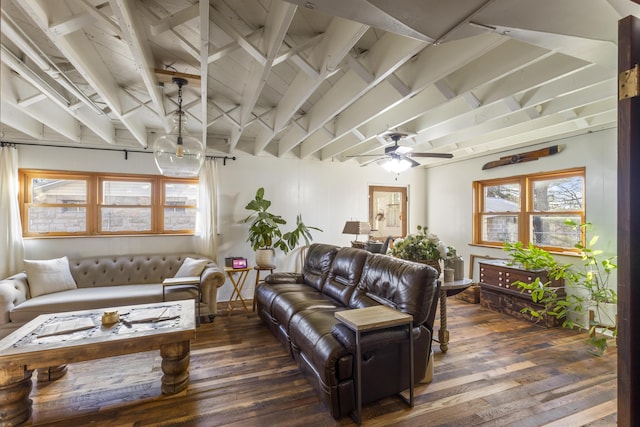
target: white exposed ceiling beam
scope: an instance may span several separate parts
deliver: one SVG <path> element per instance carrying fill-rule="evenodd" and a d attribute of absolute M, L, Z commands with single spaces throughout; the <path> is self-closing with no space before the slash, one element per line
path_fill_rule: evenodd
<path fill-rule="evenodd" d="M 221 13 L 212 6 L 211 5 L 210 17 L 211 21 L 223 31 L 238 43 L 240 47 L 246 51 L 254 60 L 263 65 L 265 64 L 267 59 L 263 53 L 257 48 L 242 34 L 231 25 Z M 276 2 L 273 4 L 278 4 L 282 2 Z"/>
<path fill-rule="evenodd" d="M 142 146 L 147 147 L 147 134 L 144 125 L 140 122 L 122 117 L 123 106 L 121 98 L 124 94 L 111 74 L 106 72 L 107 68 L 84 33 L 78 32 L 59 36 L 50 31 L 48 24 L 49 9 L 58 6 L 53 3 L 34 0 L 24 0 L 18 4 L 25 12 L 35 18 L 36 22 L 58 48 L 74 66 L 75 68 L 94 89 L 109 107 L 113 113 L 132 134 Z"/>
<path fill-rule="evenodd" d="M 19 100 L 17 105 L 22 108 L 26 108 L 31 105 L 35 104 L 48 98 L 47 97 L 44 93 L 38 93 L 26 98 L 23 98 Z"/>
<path fill-rule="evenodd" d="M 87 13 L 83 13 L 70 16 L 63 20 L 63 21 L 51 23 L 49 27 L 50 32 L 58 36 L 62 36 L 70 34 L 81 29 L 86 26 L 91 24 L 95 22 L 95 18 L 91 15 Z"/>
<path fill-rule="evenodd" d="M 421 116 L 427 111 L 449 100 L 432 84 L 446 77 L 447 86 L 455 93 L 464 93 L 505 77 L 512 73 L 514 69 L 527 69 L 542 58 L 547 57 L 548 51 L 537 48 L 525 49 L 521 43 L 511 41 L 507 38 L 491 33 L 462 41 L 453 41 L 437 47 L 428 48 L 406 67 L 402 67 L 396 74 L 405 81 L 415 79 L 414 90 L 431 84 L 431 90 L 424 90 L 411 98 L 396 106 L 383 112 L 362 125 L 361 131 L 370 138 L 390 128 L 395 128 Z M 469 43 L 472 39 L 477 43 L 475 47 Z M 502 58 L 500 63 L 496 64 L 496 58 Z M 457 59 L 461 62 L 459 64 L 451 63 Z M 422 128 L 413 126 L 415 132 Z M 470 56 L 469 60 L 462 59 Z"/>
<path fill-rule="evenodd" d="M 236 50 L 241 48 L 240 44 L 235 40 L 231 41 L 233 42 L 228 43 L 220 48 L 216 49 L 209 55 L 208 60 L 209 64 L 219 60 L 223 58 L 232 52 Z M 246 38 L 251 44 L 257 40 L 261 37 L 263 32 L 262 29 L 259 29 L 246 36 Z"/>
<path fill-rule="evenodd" d="M 412 90 L 404 96 L 399 95 L 397 91 L 389 92 L 389 85 L 380 84 L 372 89 L 365 95 L 361 96 L 338 117 L 336 140 L 316 140 L 313 144 L 304 142 L 306 153 L 323 149 L 321 158 L 336 155 L 348 146 L 344 143 L 332 148 L 327 147 L 344 135 L 348 129 L 361 126 L 379 116 L 384 116 L 385 112 L 396 106 L 410 104 L 415 109 L 414 113 L 421 111 L 434 102 L 441 103 L 447 100 L 437 90 L 430 91 L 429 99 L 423 99 L 420 92 L 424 87 L 442 79 L 449 74 L 484 54 L 487 50 L 503 44 L 505 39 L 495 35 L 485 35 L 464 41 L 453 41 L 444 46 L 430 46 L 424 49 L 411 61 L 402 66 L 393 74 L 399 79 Z M 390 128 L 398 127 L 396 121 L 388 121 L 384 128 L 372 133 L 363 132 L 369 139 Z M 412 81 L 413 85 L 404 83 L 406 81 Z M 451 55 L 451 51 L 456 51 L 457 55 Z"/>
<path fill-rule="evenodd" d="M 202 12 L 200 9 L 198 4 L 194 4 L 166 17 L 159 20 L 151 26 L 151 35 L 156 36 L 162 33 L 196 18 Z"/>
<path fill-rule="evenodd" d="M 471 92 L 465 92 L 462 96 L 463 98 L 472 109 L 476 109 L 476 108 L 480 107 L 481 103 L 479 99 Z"/>
<path fill-rule="evenodd" d="M 425 47 L 426 43 L 416 40 L 408 40 L 391 33 L 385 33 L 371 48 L 361 60 L 362 65 L 368 69 L 371 75 L 375 76 L 374 80 L 368 83 L 364 82 L 353 70 L 349 69 L 313 107 L 308 113 L 308 123 L 306 135 L 291 129 L 281 138 L 279 148 L 280 157 L 309 136 L 372 88 L 392 73 L 408 60 Z M 304 158 L 323 147 L 316 144 L 308 144 L 302 143 L 301 154 Z"/>
<path fill-rule="evenodd" d="M 142 79 L 152 101 L 154 109 L 164 126 L 165 132 L 171 131 L 171 123 L 167 118 L 162 94 L 159 88 L 159 84 L 154 72 L 155 68 L 155 63 L 152 52 L 147 40 L 143 25 L 140 21 L 140 13 L 135 6 L 136 2 L 131 2 L 127 0 L 110 0 L 111 7 L 120 25 L 124 37 L 128 45 L 135 62 L 136 68 Z"/>
<path fill-rule="evenodd" d="M 552 122 L 562 123 L 567 120 L 566 113 L 568 111 L 581 109 L 585 111 L 577 114 L 581 118 L 587 118 L 595 112 L 604 113 L 615 107 L 611 105 L 616 96 L 608 92 L 604 84 L 596 90 L 588 89 L 580 93 L 576 93 L 551 100 L 543 105 L 541 116 L 533 120 L 525 113 L 521 111 L 491 119 L 474 126 L 469 126 L 457 131 L 453 131 L 445 135 L 429 141 L 436 147 L 442 147 L 455 142 L 463 142 L 464 147 L 469 146 L 469 141 L 474 141 L 473 144 L 486 143 L 493 137 L 497 139 L 519 135 L 532 129 L 540 129 Z"/>
<path fill-rule="evenodd" d="M 504 104 L 505 98 L 511 97 L 515 94 L 522 94 L 519 99 L 514 99 L 509 103 L 510 108 L 518 107 L 515 111 L 532 108 L 557 96 L 562 93 L 570 93 L 592 85 L 600 81 L 605 75 L 602 69 L 591 67 L 584 67 L 582 62 L 563 55 L 554 54 L 550 56 L 543 56 L 540 60 L 530 64 L 521 71 L 507 74 L 498 80 L 491 78 L 490 70 L 472 69 L 465 72 L 478 75 L 484 73 L 488 79 L 488 83 L 480 85 L 474 88 L 467 86 L 462 86 L 463 91 L 472 89 L 483 101 L 483 106 L 475 112 L 469 110 L 465 112 L 449 108 L 445 106 L 427 110 L 406 124 L 420 135 L 415 139 L 419 142 L 435 138 L 440 129 L 461 128 L 504 114 L 505 110 L 499 109 L 499 113 L 495 113 L 494 103 Z M 460 70 L 460 74 L 464 74 L 464 70 Z"/>
<path fill-rule="evenodd" d="M 190 56 L 198 61 L 200 60 L 200 54 L 199 49 L 194 46 L 184 35 L 179 32 L 174 28 L 170 28 L 170 32 L 172 33 L 172 37 L 176 38 L 182 47 Z M 162 19 L 156 12 L 145 5 L 145 2 L 137 2 L 138 8 L 141 12 L 148 16 L 149 19 L 156 22 Z"/>
<path fill-rule="evenodd" d="M 9 103 L 4 97 L 0 101 L 0 121 L 5 124 L 25 134 L 34 139 L 39 140 L 43 140 L 43 125 L 37 120 L 26 114 L 14 104 Z"/>
<path fill-rule="evenodd" d="M 333 70 L 329 68 L 330 58 L 341 60 L 347 55 L 349 51 L 366 31 L 368 27 L 364 25 L 337 18 L 333 18 L 327 29 L 326 34 L 314 49 L 313 54 L 309 58 L 310 63 L 298 56 L 291 59 L 298 59 L 297 64 L 304 64 L 281 98 L 276 110 L 273 131 L 262 130 L 256 139 L 255 152 L 257 153 L 263 150 L 278 132 L 282 130 L 293 116 Z M 309 66 L 309 71 L 303 68 Z"/>
<path fill-rule="evenodd" d="M 324 37 L 324 33 L 322 33 L 310 38 L 303 42 L 291 47 L 286 51 L 275 58 L 273 64 L 275 66 L 297 55 L 307 49 L 318 44 Z M 285 42 L 288 40 L 285 36 Z"/>
<path fill-rule="evenodd" d="M 87 106 L 99 115 L 104 114 L 102 110 L 63 73 L 54 62 L 43 53 L 39 48 L 11 18 L 3 9 L 0 24 L 0 28 L 3 34 L 7 37 L 44 72 Z"/>
<path fill-rule="evenodd" d="M 251 69 L 244 89 L 240 117 L 240 127 L 239 132 L 233 132 L 230 141 L 231 150 L 234 150 L 243 130 L 247 124 L 260 95 L 265 85 L 275 59 L 279 52 L 288 29 L 297 8 L 295 5 L 279 1 L 272 3 L 272 7 L 268 13 L 260 45 L 261 50 L 265 59 L 264 63 L 256 62 L 252 62 Z"/>
<path fill-rule="evenodd" d="M 367 84 L 369 84 L 374 81 L 375 77 L 370 71 L 366 68 L 355 58 L 349 55 L 346 58 L 347 64 L 352 71 L 357 75 Z"/>
<path fill-rule="evenodd" d="M 28 107 L 22 107 L 18 104 L 20 99 L 15 95 L 29 97 L 37 93 L 35 88 L 17 76 L 10 74 L 2 77 L 2 90 L 4 100 L 18 110 L 43 124 L 66 138 L 76 142 L 80 142 L 80 124 L 74 117 L 63 110 L 59 108 L 55 108 L 55 104 L 51 101 L 47 99 L 36 104 L 33 104 Z M 7 68 L 2 67 L 5 72 Z"/>
<path fill-rule="evenodd" d="M 122 38 L 122 34 L 119 27 L 108 17 L 104 14 L 100 12 L 99 8 L 93 6 L 88 0 L 79 0 L 79 2 L 85 9 L 88 13 L 104 26 L 108 28 L 113 34 Z"/>
<path fill-rule="evenodd" d="M 110 144 L 115 143 L 115 131 L 113 125 L 107 116 L 103 114 L 99 115 L 82 104 L 82 107 L 71 108 L 67 99 L 51 86 L 41 77 L 22 62 L 10 51 L 4 45 L 0 45 L 1 55 L 2 62 L 16 72 L 26 81 L 39 91 L 41 94 L 54 103 L 66 113 L 74 117 Z M 18 106 L 24 108 L 28 106 L 20 101 Z"/>

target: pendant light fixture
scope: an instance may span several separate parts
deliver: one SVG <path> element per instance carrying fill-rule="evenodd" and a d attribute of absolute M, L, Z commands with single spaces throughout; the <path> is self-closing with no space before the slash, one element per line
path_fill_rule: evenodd
<path fill-rule="evenodd" d="M 204 160 L 205 155 L 204 145 L 197 139 L 189 135 L 186 129 L 186 116 L 182 109 L 182 86 L 189 84 L 185 78 L 173 77 L 172 82 L 178 86 L 178 110 L 173 119 L 174 123 L 172 130 L 168 133 L 156 139 L 154 146 L 154 156 L 156 164 L 162 175 L 173 177 L 196 177 L 200 170 Z"/>

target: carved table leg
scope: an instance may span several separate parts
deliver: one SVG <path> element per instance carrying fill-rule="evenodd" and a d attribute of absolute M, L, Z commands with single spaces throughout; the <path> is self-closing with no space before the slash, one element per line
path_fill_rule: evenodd
<path fill-rule="evenodd" d="M 163 345 L 160 350 L 162 358 L 162 362 L 161 366 L 163 374 L 162 381 L 162 392 L 165 394 L 175 394 L 183 390 L 188 386 L 189 380 L 189 370 L 188 372 L 190 357 L 190 341 L 183 341 L 181 342 Z"/>
<path fill-rule="evenodd" d="M 31 417 L 32 411 L 32 400 L 28 398 L 32 388 L 32 371 L 17 367 L 10 369 L 0 369 L 0 426 L 15 426 L 23 424 Z"/>
<path fill-rule="evenodd" d="M 447 329 L 447 295 L 446 291 L 440 290 L 440 328 L 438 332 L 438 336 L 440 345 L 441 352 L 447 352 L 448 348 L 449 337 L 449 333 Z"/>
<path fill-rule="evenodd" d="M 39 368 L 35 371 L 37 371 L 37 379 L 39 383 L 54 381 L 60 378 L 66 374 L 67 370 L 67 364 L 61 365 L 53 366 L 46 368 Z"/>

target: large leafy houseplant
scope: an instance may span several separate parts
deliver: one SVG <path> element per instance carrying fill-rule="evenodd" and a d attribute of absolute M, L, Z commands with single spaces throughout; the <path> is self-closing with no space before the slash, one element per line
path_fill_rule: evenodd
<path fill-rule="evenodd" d="M 610 330 L 613 337 L 617 336 L 617 322 L 609 307 L 617 302 L 617 292 L 609 286 L 609 281 L 612 273 L 618 266 L 614 263 L 615 257 L 603 257 L 603 252 L 593 248 L 598 240 L 598 236 L 593 236 L 586 245 L 579 243 L 574 246 L 581 254 L 582 264 L 578 266 L 571 264 L 559 264 L 548 251 L 529 244 L 526 248 L 520 241 L 513 244 L 505 243 L 504 250 L 508 251 L 512 262 L 519 264 L 526 270 L 546 270 L 550 281 L 542 282 L 538 276 L 532 283 L 518 282 L 514 283 L 523 291 L 529 291 L 533 302 L 541 304 L 543 308 L 539 310 L 528 307 L 522 310 L 537 318 L 552 316 L 563 319 L 563 327 L 587 330 L 589 334 L 588 340 L 594 354 L 602 355 L 607 347 L 607 336 L 597 332 L 605 330 Z M 552 285 L 551 279 L 564 279 L 565 284 L 572 292 L 560 292 L 560 288 Z M 590 224 L 579 225 L 584 231 Z M 571 221 L 566 221 L 567 225 L 578 226 Z"/>
<path fill-rule="evenodd" d="M 255 197 L 246 205 L 245 209 L 253 211 L 249 216 L 244 219 L 245 223 L 250 221 L 248 241 L 254 250 L 278 248 L 285 253 L 293 249 L 303 240 L 308 245 L 312 240 L 311 230 L 323 231 L 316 227 L 308 226 L 304 223 L 300 214 L 297 215 L 296 224 L 296 228 L 289 232 L 283 233 L 280 227 L 286 224 L 286 220 L 279 215 L 274 214 L 269 211 L 272 202 L 264 198 L 265 189 L 261 187 L 257 191 Z"/>

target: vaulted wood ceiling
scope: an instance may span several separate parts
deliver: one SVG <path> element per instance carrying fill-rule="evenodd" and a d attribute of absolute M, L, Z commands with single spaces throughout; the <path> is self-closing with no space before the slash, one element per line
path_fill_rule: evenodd
<path fill-rule="evenodd" d="M 160 70 L 196 75 L 183 90 L 189 132 L 206 140 L 208 154 L 248 154 L 368 163 L 378 157 L 352 157 L 382 153 L 391 143 L 384 133 L 394 129 L 413 135 L 400 143 L 420 152 L 453 153 L 454 160 L 615 127 L 617 87 L 617 22 L 621 17 L 640 14 L 640 6 L 629 0 L 324 0 L 138 0 L 2 0 L 1 26 L 1 140 L 152 150 L 154 138 L 170 129 L 172 113 L 177 110 L 177 87 L 155 71 Z M 453 160 L 418 158 L 420 164 L 431 165 Z"/>

